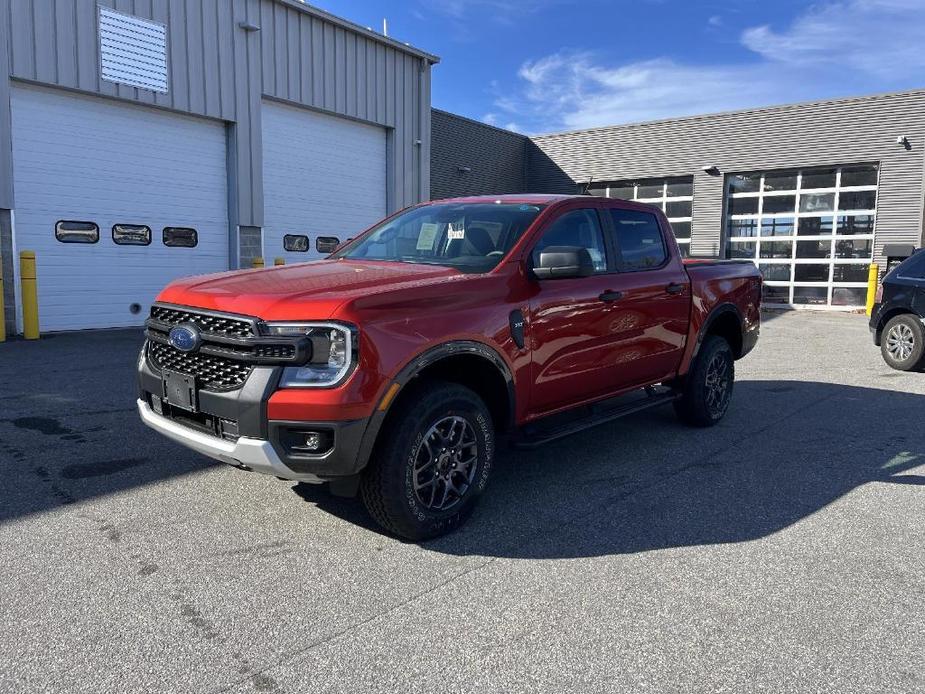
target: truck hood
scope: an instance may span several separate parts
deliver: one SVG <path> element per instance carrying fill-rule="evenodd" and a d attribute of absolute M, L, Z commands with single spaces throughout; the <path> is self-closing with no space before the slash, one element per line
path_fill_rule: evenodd
<path fill-rule="evenodd" d="M 349 300 L 366 297 L 393 290 L 442 282 L 465 275 L 455 269 L 437 266 L 391 262 L 347 260 L 318 261 L 254 270 L 236 271 L 185 278 L 171 283 L 157 296 L 160 302 L 259 317 L 265 320 L 330 319 L 339 306 Z"/>

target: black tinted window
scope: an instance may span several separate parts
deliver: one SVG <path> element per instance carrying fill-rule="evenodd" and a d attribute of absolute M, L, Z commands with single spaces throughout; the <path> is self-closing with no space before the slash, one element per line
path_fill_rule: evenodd
<path fill-rule="evenodd" d="M 114 242 L 119 245 L 148 246 L 151 242 L 151 230 L 147 225 L 117 224 L 112 227 L 112 237 Z"/>
<path fill-rule="evenodd" d="M 283 242 L 284 250 L 288 252 L 307 252 L 309 249 L 309 238 L 305 235 L 286 234 L 283 238 Z"/>
<path fill-rule="evenodd" d="M 643 270 L 660 266 L 666 261 L 667 255 L 658 220 L 654 214 L 634 210 L 610 209 L 617 237 L 617 243 L 622 260 L 622 270 Z"/>
<path fill-rule="evenodd" d="M 925 279 L 925 250 L 921 250 L 901 264 L 895 273 L 896 276 L 909 277 L 917 279 Z"/>
<path fill-rule="evenodd" d="M 596 271 L 605 271 L 607 267 L 603 235 L 596 210 L 584 209 L 567 212 L 554 221 L 551 226 L 546 229 L 533 251 L 534 264 L 538 265 L 540 252 L 549 247 L 572 246 L 583 247 L 588 250 L 593 262 Z"/>
<path fill-rule="evenodd" d="M 171 227 L 167 227 L 163 229 L 163 242 L 165 246 L 172 247 L 182 247 L 189 248 L 196 247 L 198 243 L 198 235 L 196 230 L 191 228 Z"/>
<path fill-rule="evenodd" d="M 55 228 L 55 236 L 58 241 L 64 243 L 70 243 L 93 244 L 98 242 L 99 238 L 99 228 L 94 222 L 72 221 L 57 221 Z"/>

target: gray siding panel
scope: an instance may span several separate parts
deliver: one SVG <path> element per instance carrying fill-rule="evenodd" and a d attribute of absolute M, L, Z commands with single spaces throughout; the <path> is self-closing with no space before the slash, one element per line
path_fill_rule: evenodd
<path fill-rule="evenodd" d="M 9 112 L 9 90 L 6 77 L 88 92 L 228 121 L 235 148 L 233 183 L 238 225 L 261 226 L 263 213 L 260 109 L 263 94 L 296 104 L 374 123 L 390 129 L 393 155 L 390 161 L 390 210 L 413 203 L 429 185 L 415 140 L 430 138 L 417 106 L 429 91 L 430 63 L 433 57 L 308 6 L 288 0 L 18 0 L 0 3 L 4 53 L 0 76 L 0 202 L 12 207 Z M 100 80 L 97 23 L 98 5 L 167 25 L 169 92 L 164 94 Z M 239 27 L 239 21 L 260 26 L 260 32 L 248 32 Z M 417 78 L 423 68 L 426 79 Z"/>
<path fill-rule="evenodd" d="M 433 108 L 431 115 L 432 142 L 431 147 L 430 196 L 435 199 L 482 194 L 499 194 L 528 192 L 526 177 L 526 158 L 530 140 L 526 137 Z M 468 172 L 460 171 L 460 167 L 469 168 Z M 573 184 L 569 192 L 574 192 Z"/>
<path fill-rule="evenodd" d="M 536 137 L 530 156 L 530 186 L 538 192 L 576 192 L 576 182 L 627 179 L 675 175 L 693 175 L 695 184 L 692 241 L 694 254 L 715 254 L 721 252 L 725 176 L 710 176 L 700 169 L 706 165 L 716 165 L 723 174 L 765 169 L 876 162 L 881 166 L 874 260 L 882 262 L 882 245 L 892 242 L 920 242 L 922 232 L 923 174 L 925 147 L 925 89 L 905 93 L 804 104 L 597 129 Z M 908 135 L 913 146 L 909 151 L 895 143 L 897 135 Z"/>

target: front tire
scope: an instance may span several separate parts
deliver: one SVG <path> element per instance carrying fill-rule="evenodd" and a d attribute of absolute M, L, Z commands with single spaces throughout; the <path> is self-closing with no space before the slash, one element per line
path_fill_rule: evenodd
<path fill-rule="evenodd" d="M 691 426 L 708 427 L 717 424 L 726 414 L 733 391 L 735 366 L 733 353 L 727 341 L 719 336 L 711 335 L 706 337 L 692 365 L 681 386 L 681 396 L 674 404 L 676 413 L 681 421 Z"/>
<path fill-rule="evenodd" d="M 925 360 L 922 355 L 925 350 L 925 329 L 918 317 L 910 314 L 903 314 L 890 319 L 884 327 L 881 339 L 881 352 L 884 360 L 891 368 L 902 371 L 911 371 L 920 368 Z"/>
<path fill-rule="evenodd" d="M 361 497 L 370 515 L 387 531 L 405 540 L 420 541 L 444 535 L 460 526 L 472 512 L 478 497 L 486 489 L 494 458 L 494 432 L 491 417 L 484 403 L 472 390 L 456 384 L 433 381 L 420 387 L 399 404 L 388 428 L 381 433 L 382 441 L 361 482 Z"/>

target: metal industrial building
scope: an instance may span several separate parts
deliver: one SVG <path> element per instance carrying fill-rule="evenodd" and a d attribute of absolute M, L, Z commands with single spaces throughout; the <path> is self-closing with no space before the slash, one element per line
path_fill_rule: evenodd
<path fill-rule="evenodd" d="M 36 251 L 41 329 L 47 331 L 140 324 L 155 293 L 171 278 L 247 266 L 255 256 L 304 260 L 319 256 L 332 237 L 353 235 L 389 212 L 430 197 L 430 78 L 436 57 L 293 0 L 16 0 L 0 3 L 0 237 L 8 326 L 19 328 L 16 257 L 19 250 Z"/>
<path fill-rule="evenodd" d="M 751 258 L 758 264 L 766 280 L 766 303 L 801 307 L 849 309 L 864 306 L 868 265 L 875 261 L 883 268 L 886 243 L 922 245 L 925 186 L 925 90 L 825 101 L 520 138 L 520 149 L 511 142 L 512 134 L 462 118 L 434 114 L 435 151 L 454 152 L 451 162 L 433 163 L 432 194 L 436 197 L 520 189 L 533 192 L 581 192 L 642 200 L 662 207 L 671 221 L 682 249 L 694 256 Z"/>

